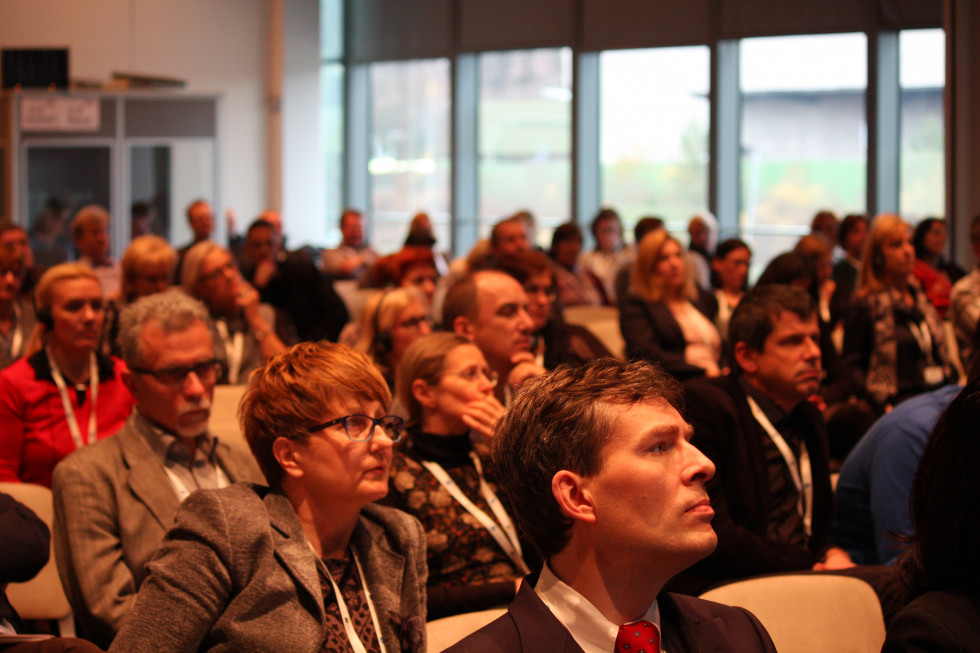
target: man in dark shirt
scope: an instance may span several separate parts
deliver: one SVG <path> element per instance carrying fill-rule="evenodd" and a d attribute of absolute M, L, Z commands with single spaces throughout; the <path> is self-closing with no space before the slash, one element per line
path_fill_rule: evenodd
<path fill-rule="evenodd" d="M 728 332 L 736 371 L 726 377 L 689 383 L 685 411 L 695 430 L 692 442 L 714 462 L 718 472 L 707 486 L 716 515 L 712 523 L 720 539 L 715 553 L 677 578 L 671 588 L 696 593 L 715 583 L 759 574 L 810 569 L 837 569 L 854 566 L 844 550 L 826 545 L 826 537 L 832 517 L 833 498 L 829 478 L 827 445 L 822 416 L 809 398 L 816 395 L 822 375 L 818 323 L 812 299 L 800 289 L 777 285 L 755 289 L 744 296 L 732 316 Z"/>

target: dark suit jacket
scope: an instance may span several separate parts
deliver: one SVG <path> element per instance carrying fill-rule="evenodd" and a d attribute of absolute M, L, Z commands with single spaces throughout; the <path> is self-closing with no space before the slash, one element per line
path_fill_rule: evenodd
<path fill-rule="evenodd" d="M 830 484 L 825 430 L 819 410 L 808 404 L 803 406 L 812 428 L 804 433 L 813 473 L 814 501 L 811 539 L 808 548 L 767 538 L 770 487 L 764 447 L 768 435 L 754 418 L 737 377 L 731 375 L 715 379 L 694 381 L 686 385 L 685 415 L 694 428 L 692 442 L 717 466 L 715 475 L 707 487 L 715 514 L 712 524 L 718 536 L 718 546 L 713 554 L 676 577 L 667 585 L 670 590 L 696 594 L 714 583 L 761 574 L 810 569 L 823 552 L 833 513 L 833 496 Z"/>
<path fill-rule="evenodd" d="M 740 653 L 775 652 L 773 644 L 764 628 L 752 614 L 741 608 L 731 607 L 687 596 L 662 593 L 658 597 L 662 625 L 666 633 L 674 633 L 683 644 L 685 653 L 724 651 L 736 651 Z M 449 648 L 446 653 L 512 653 L 525 651 L 529 653 L 583 653 L 581 648 L 570 633 L 539 598 L 533 588 L 535 578 L 528 576 L 506 614 Z"/>
<path fill-rule="evenodd" d="M 971 596 L 958 590 L 928 592 L 918 597 L 896 615 L 889 625 L 882 653 L 980 653 L 980 594 Z"/>
<path fill-rule="evenodd" d="M 183 504 L 170 531 L 148 567 L 150 573 L 140 590 L 134 609 L 109 651 L 132 653 L 164 651 L 246 651 L 317 652 L 325 637 L 323 595 L 318 576 L 316 559 L 290 501 L 283 493 L 260 485 L 238 484 L 218 490 L 203 490 L 193 493 Z M 424 653 L 426 558 L 424 534 L 417 520 L 392 508 L 370 505 L 363 508 L 349 544 L 359 557 L 388 650 Z"/>
<path fill-rule="evenodd" d="M 9 495 L 0 493 L 0 619 L 8 619 L 18 630 L 22 626 L 2 587 L 10 582 L 25 582 L 36 576 L 48 561 L 50 549 L 50 535 L 47 525 L 32 511 Z"/>
<path fill-rule="evenodd" d="M 685 362 L 684 356 L 686 343 L 680 326 L 664 302 L 649 302 L 631 293 L 624 301 L 620 302 L 620 329 L 626 344 L 626 355 L 630 358 L 640 358 L 657 362 L 669 373 L 679 380 L 703 376 L 705 369 Z M 700 290 L 698 301 L 693 303 L 712 324 L 717 313 L 717 300 L 709 293 Z"/>

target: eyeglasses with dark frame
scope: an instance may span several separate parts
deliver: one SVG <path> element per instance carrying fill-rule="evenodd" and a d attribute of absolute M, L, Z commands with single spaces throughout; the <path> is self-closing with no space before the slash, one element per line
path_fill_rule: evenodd
<path fill-rule="evenodd" d="M 355 442 L 362 442 L 370 440 L 374 437 L 375 427 L 380 426 L 388 437 L 394 442 L 400 441 L 404 431 L 404 421 L 402 417 L 395 415 L 387 415 L 377 418 L 359 414 L 354 414 L 337 418 L 309 428 L 307 432 L 311 434 L 338 424 L 343 424 L 348 439 Z"/>
<path fill-rule="evenodd" d="M 137 367 L 129 368 L 134 372 L 151 376 L 164 385 L 173 386 L 182 385 L 192 371 L 203 384 L 215 383 L 224 371 L 224 363 L 217 359 L 211 359 L 188 366 L 174 366 L 153 370 Z"/>

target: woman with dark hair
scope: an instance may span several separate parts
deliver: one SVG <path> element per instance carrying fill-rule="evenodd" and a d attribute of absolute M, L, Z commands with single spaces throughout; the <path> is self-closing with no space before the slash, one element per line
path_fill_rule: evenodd
<path fill-rule="evenodd" d="M 940 418 L 923 451 L 911 491 L 910 510 L 915 532 L 910 540 L 911 546 L 899 562 L 899 574 L 911 601 L 889 624 L 882 653 L 980 652 L 980 532 L 980 493 L 976 492 L 977 462 L 980 457 L 980 440 L 977 436 L 976 422 L 980 409 L 980 380 L 973 379 L 950 404 Z"/>
<path fill-rule="evenodd" d="M 398 398 L 409 414 L 407 447 L 396 450 L 391 472 L 390 502 L 420 520 L 426 533 L 428 569 L 428 611 L 430 619 L 507 604 L 514 598 L 518 582 L 528 570 L 511 518 L 498 498 L 491 478 L 483 473 L 488 463 L 484 443 L 492 437 L 492 426 L 505 410 L 492 393 L 498 379 L 477 347 L 466 339 L 452 333 L 436 333 L 421 338 L 407 350 L 398 374 Z"/>
<path fill-rule="evenodd" d="M 663 366 L 665 370 L 679 380 L 702 376 L 717 376 L 721 374 L 721 338 L 713 322 L 718 310 L 716 298 L 696 284 L 689 274 L 685 255 L 680 243 L 664 229 L 648 233 L 639 245 L 632 275 L 630 294 L 621 307 L 620 326 L 628 357 L 651 360 Z"/>
<path fill-rule="evenodd" d="M 921 286 L 926 296 L 936 309 L 941 318 L 946 318 L 951 302 L 950 297 L 953 284 L 965 275 L 964 271 L 953 263 L 945 261 L 942 256 L 946 241 L 946 226 L 944 221 L 935 217 L 923 219 L 916 227 L 913 236 L 913 243 L 916 258 L 913 274 Z"/>
<path fill-rule="evenodd" d="M 604 305 L 608 303 L 600 281 L 588 270 L 581 265 L 579 259 L 583 244 L 582 230 L 574 223 L 565 223 L 556 228 L 553 235 L 550 251 L 550 255 L 555 264 L 554 271 L 559 304 L 563 307 L 578 305 Z"/>
<path fill-rule="evenodd" d="M 728 323 L 732 313 L 747 289 L 748 283 L 748 273 L 752 255 L 751 250 L 745 242 L 735 237 L 724 241 L 717 246 L 711 264 L 711 281 L 718 304 L 718 311 L 715 322 L 723 341 L 727 335 Z"/>
<path fill-rule="evenodd" d="M 185 500 L 149 568 L 132 612 L 113 642 L 110 651 L 351 651 L 425 653 L 425 540 L 419 523 L 402 512 L 373 503 L 387 494 L 393 444 L 403 435 L 403 419 L 387 413 L 391 398 L 386 384 L 367 356 L 342 345 L 324 342 L 299 344 L 254 372 L 238 411 L 245 438 L 269 485 L 239 483 L 217 490 L 198 490 Z"/>

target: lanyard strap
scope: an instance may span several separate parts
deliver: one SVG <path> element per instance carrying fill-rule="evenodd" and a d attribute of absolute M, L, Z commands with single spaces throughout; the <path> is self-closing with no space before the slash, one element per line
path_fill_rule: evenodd
<path fill-rule="evenodd" d="M 234 385 L 238 384 L 243 357 L 244 343 L 244 333 L 239 331 L 230 336 L 226 321 L 223 319 L 218 319 L 215 323 L 218 331 L 223 341 L 225 347 L 228 364 L 228 380 L 229 384 Z"/>
<path fill-rule="evenodd" d="M 797 510 L 803 520 L 804 531 L 808 539 L 812 534 L 813 487 L 811 463 L 805 442 L 801 442 L 801 448 L 799 466 L 793 452 L 782 436 L 774 427 L 759 406 L 751 396 L 746 396 L 747 400 L 753 415 L 758 423 L 762 426 L 783 457 L 798 493 Z"/>
<path fill-rule="evenodd" d="M 22 311 L 19 304 L 16 300 L 13 304 L 14 322 L 14 326 L 11 339 L 10 352 L 10 360 L 15 360 L 20 357 L 22 352 L 23 338 L 23 324 Z"/>
<path fill-rule="evenodd" d="M 927 359 L 927 365 L 930 366 L 934 365 L 934 360 L 932 342 L 932 335 L 927 321 L 923 320 L 920 324 L 910 323 L 908 327 L 920 348 Z"/>
<path fill-rule="evenodd" d="M 90 406 L 89 425 L 87 439 L 83 441 L 80 429 L 76 419 L 71 399 L 64 379 L 49 349 L 45 347 L 45 351 L 51 372 L 59 393 L 69 430 L 76 448 L 79 449 L 96 440 L 97 436 L 97 422 L 96 413 L 99 382 L 95 352 L 90 352 L 89 394 Z"/>
<path fill-rule="evenodd" d="M 511 519 L 490 486 L 486 483 L 479 458 L 473 451 L 469 453 L 479 478 L 480 492 L 497 518 L 496 522 L 468 498 L 459 486 L 439 464 L 429 461 L 420 462 L 458 502 L 474 517 L 479 521 L 523 574 L 529 573 L 529 569 L 524 561 L 516 530 Z"/>
<path fill-rule="evenodd" d="M 316 552 L 311 543 L 307 542 L 314 553 L 319 566 L 331 584 L 346 633 L 354 653 L 366 653 L 366 649 L 355 629 L 347 606 L 340 589 L 326 565 Z M 351 548 L 349 549 L 357 570 L 360 583 L 365 595 L 375 632 L 378 640 L 381 653 L 387 653 L 376 610 L 367 584 L 364 579 L 363 570 L 355 551 Z"/>
<path fill-rule="evenodd" d="M 164 470 L 171 482 L 176 492 L 181 503 L 189 496 L 191 492 L 183 481 L 179 477 L 169 466 L 165 464 Z M 218 489 L 230 486 L 230 481 L 219 464 L 214 464 Z M 192 476 L 194 471 L 191 471 Z"/>

